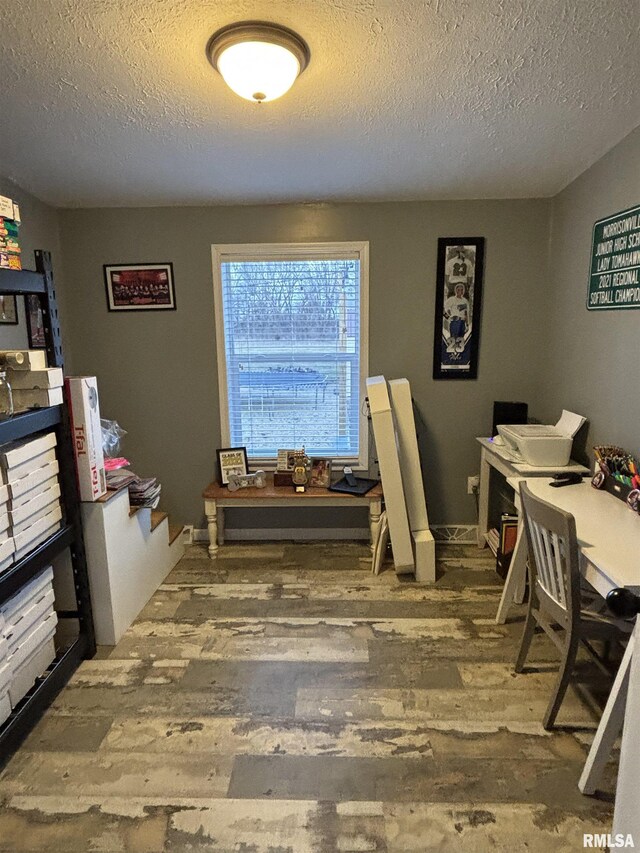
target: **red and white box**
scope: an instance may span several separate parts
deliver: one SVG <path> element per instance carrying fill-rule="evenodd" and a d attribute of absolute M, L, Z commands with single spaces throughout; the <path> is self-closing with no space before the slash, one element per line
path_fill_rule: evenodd
<path fill-rule="evenodd" d="M 65 383 L 71 415 L 71 424 L 78 483 L 81 501 L 94 502 L 106 493 L 106 482 L 98 394 L 96 377 L 85 376 L 66 378 Z"/>

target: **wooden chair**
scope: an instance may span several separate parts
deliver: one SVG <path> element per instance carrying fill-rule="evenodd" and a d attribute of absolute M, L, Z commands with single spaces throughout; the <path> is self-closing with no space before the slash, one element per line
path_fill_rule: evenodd
<path fill-rule="evenodd" d="M 556 684 L 543 721 L 544 728 L 548 730 L 553 727 L 570 680 L 580 642 L 584 643 L 590 653 L 598 657 L 588 639 L 608 641 L 622 639 L 631 632 L 633 624 L 609 616 L 595 610 L 587 610 L 581 579 L 575 521 L 572 515 L 534 496 L 523 482 L 520 491 L 528 547 L 529 605 L 515 671 L 522 672 L 536 627 L 541 627 L 560 651 L 561 663 Z"/>

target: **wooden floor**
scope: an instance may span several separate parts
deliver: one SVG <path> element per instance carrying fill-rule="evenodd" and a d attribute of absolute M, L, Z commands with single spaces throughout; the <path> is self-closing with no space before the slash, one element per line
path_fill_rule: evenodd
<path fill-rule="evenodd" d="M 546 734 L 540 724 L 557 668 L 555 650 L 544 636 L 533 640 L 533 671 L 515 676 L 513 666 L 521 628 L 522 608 L 505 627 L 493 623 L 501 589 L 489 554 L 468 546 L 440 547 L 438 585 L 430 588 L 399 581 L 391 569 L 374 578 L 368 572 L 368 549 L 357 544 L 225 546 L 214 564 L 198 546 L 188 552 L 117 647 L 84 664 L 0 776 L 0 850 L 4 853 L 187 853 L 343 853 L 369 851 L 393 853 L 583 850 L 583 833 L 611 831 L 612 771 L 600 799 L 581 797 L 576 786 L 596 719 L 591 704 L 571 689 L 558 720 L 569 728 Z"/>

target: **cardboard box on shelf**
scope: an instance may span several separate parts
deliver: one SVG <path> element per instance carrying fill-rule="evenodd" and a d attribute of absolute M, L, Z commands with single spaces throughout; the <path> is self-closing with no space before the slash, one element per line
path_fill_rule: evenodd
<path fill-rule="evenodd" d="M 12 370 L 29 371 L 38 371 L 47 369 L 47 358 L 45 350 L 2 350 L 0 353 L 0 362 Z"/>
<path fill-rule="evenodd" d="M 49 432 L 37 438 L 8 443 L 0 448 L 0 459 L 4 468 L 10 475 L 7 480 L 11 481 L 30 472 L 25 469 L 24 474 L 16 473 L 24 463 L 31 463 L 43 454 L 56 446 L 56 436 L 54 432 Z M 32 467 L 39 467 L 37 464 Z"/>
<path fill-rule="evenodd" d="M 8 488 L 11 498 L 13 507 L 24 501 L 29 499 L 28 494 L 39 486 L 57 475 L 59 469 L 59 465 L 55 456 L 55 451 L 53 448 L 36 458 L 40 464 L 29 473 L 21 477 L 16 477 L 14 471 L 9 479 Z M 43 484 L 42 488 L 46 488 Z"/>
<path fill-rule="evenodd" d="M 14 537 L 33 523 L 40 517 L 57 508 L 51 504 L 59 505 L 60 487 L 56 482 L 52 487 L 36 495 L 29 501 L 9 511 L 9 515 L 12 527 L 12 532 Z"/>
<path fill-rule="evenodd" d="M 8 559 L 11 559 L 14 553 L 15 549 L 15 545 L 14 540 L 12 536 L 8 536 L 0 541 L 0 563 L 2 563 Z"/>
<path fill-rule="evenodd" d="M 25 479 L 56 459 L 56 455 L 55 447 L 27 460 L 11 469 L 7 469 L 6 474 L 8 483 L 16 483 L 16 481 Z"/>
<path fill-rule="evenodd" d="M 13 391 L 20 390 L 43 389 L 51 389 L 63 386 L 63 373 L 62 368 L 48 368 L 37 370 L 24 370 L 11 368 L 8 372 L 7 379 Z"/>
<path fill-rule="evenodd" d="M 13 396 L 14 410 L 17 412 L 35 408 L 45 408 L 50 406 L 61 405 L 63 402 L 63 392 L 61 387 L 47 389 L 13 390 Z"/>
<path fill-rule="evenodd" d="M 30 502 L 41 493 L 53 488 L 57 485 L 59 485 L 59 480 L 55 474 L 48 479 L 40 482 L 31 489 L 14 498 L 12 498 L 9 507 L 11 511 L 15 511 L 25 504 Z"/>
<path fill-rule="evenodd" d="M 97 383 L 96 377 L 70 377 L 65 380 L 71 415 L 71 421 L 77 477 L 81 501 L 93 502 L 106 493 L 106 482 Z"/>
<path fill-rule="evenodd" d="M 15 556 L 16 560 L 21 558 L 59 529 L 62 516 L 61 508 L 58 503 L 52 511 L 41 517 L 23 531 L 13 538 L 15 549 Z"/>
<path fill-rule="evenodd" d="M 11 668 L 4 657 L 0 653 L 0 726 L 7 720 L 11 713 L 11 705 L 9 695 L 9 688 L 13 674 Z"/>
<path fill-rule="evenodd" d="M 54 597 L 52 570 L 49 566 L 30 583 L 9 599 L 0 607 L 4 620 L 3 634 L 9 643 L 11 654 L 11 647 L 20 644 L 21 638 L 29 634 L 34 626 L 53 611 Z"/>
<path fill-rule="evenodd" d="M 21 701 L 38 679 L 54 660 L 56 655 L 54 638 L 57 621 L 57 613 L 51 612 L 44 621 L 35 626 L 30 634 L 8 659 L 8 664 L 12 672 L 12 677 L 9 687 L 9 696 L 13 709 Z"/>

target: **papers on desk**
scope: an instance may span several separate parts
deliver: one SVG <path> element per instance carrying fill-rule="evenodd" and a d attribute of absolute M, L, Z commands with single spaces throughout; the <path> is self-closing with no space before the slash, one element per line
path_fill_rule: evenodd
<path fill-rule="evenodd" d="M 555 429 L 562 434 L 568 437 L 574 438 L 582 425 L 586 422 L 586 418 L 577 414 L 576 414 L 563 409 L 561 417 L 555 425 Z"/>

